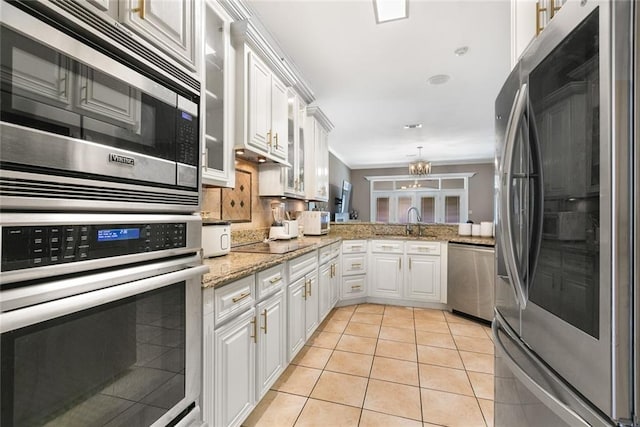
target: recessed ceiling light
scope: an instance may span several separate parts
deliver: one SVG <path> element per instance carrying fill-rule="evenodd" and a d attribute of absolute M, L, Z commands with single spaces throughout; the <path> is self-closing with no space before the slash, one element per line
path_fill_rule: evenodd
<path fill-rule="evenodd" d="M 441 75 L 435 75 L 431 77 L 428 79 L 428 83 L 432 85 L 440 85 L 445 83 L 449 81 L 450 77 L 449 75 L 439 74 Z"/>
<path fill-rule="evenodd" d="M 463 46 L 454 50 L 455 55 L 457 56 L 461 56 L 465 55 L 468 51 L 469 50 L 468 46 Z"/>
<path fill-rule="evenodd" d="M 416 124 L 408 124 L 404 125 L 404 128 L 407 129 L 417 129 L 422 128 L 422 124 L 420 123 Z"/>
<path fill-rule="evenodd" d="M 375 17 L 378 24 L 391 21 L 408 18 L 408 0 L 373 0 L 374 6 Z"/>

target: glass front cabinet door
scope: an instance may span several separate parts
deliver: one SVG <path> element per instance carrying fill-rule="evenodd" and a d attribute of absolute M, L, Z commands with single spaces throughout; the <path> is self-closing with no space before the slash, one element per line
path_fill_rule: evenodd
<path fill-rule="evenodd" d="M 203 27 L 205 33 L 203 51 L 204 59 L 202 109 L 205 113 L 205 119 L 203 129 L 203 159 L 202 184 L 209 185 L 231 187 L 235 186 L 234 154 L 232 149 L 233 129 L 231 121 L 233 117 L 232 107 L 229 102 L 233 83 L 230 65 L 232 61 L 230 57 L 230 27 L 231 19 L 216 1 L 206 0 L 203 15 L 204 22 Z"/>

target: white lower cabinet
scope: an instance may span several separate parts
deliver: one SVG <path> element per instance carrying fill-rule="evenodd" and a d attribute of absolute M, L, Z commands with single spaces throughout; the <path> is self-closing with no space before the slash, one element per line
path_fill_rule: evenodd
<path fill-rule="evenodd" d="M 319 268 L 318 288 L 319 304 L 319 313 L 320 317 L 324 317 L 329 311 L 331 306 L 331 289 L 332 273 L 333 269 L 332 264 L 328 263 L 324 263 Z"/>
<path fill-rule="evenodd" d="M 400 299 L 409 302 L 446 303 L 446 272 L 446 250 L 441 249 L 441 242 L 409 240 L 405 241 L 383 240 L 373 240 L 371 244 L 370 263 L 369 271 L 370 283 L 369 296 L 381 298 Z"/>
<path fill-rule="evenodd" d="M 257 356 L 257 402 L 261 399 L 284 370 L 286 366 L 286 316 L 285 303 L 286 297 L 283 289 L 276 293 L 276 294 L 257 305 L 258 329 L 257 345 L 258 343 Z"/>
<path fill-rule="evenodd" d="M 287 352 L 288 360 L 291 361 L 316 329 L 320 321 L 319 314 L 318 271 L 318 251 L 314 251 L 288 261 L 289 283 L 287 295 L 287 312 L 288 337 Z"/>
<path fill-rule="evenodd" d="M 366 281 L 367 245 L 367 240 L 344 240 L 342 244 L 339 280 L 339 290 L 340 294 L 339 299 L 344 300 L 348 300 L 366 297 L 367 293 Z"/>
<path fill-rule="evenodd" d="M 256 332 L 256 322 L 255 309 L 251 308 L 227 324 L 218 328 L 214 333 L 215 338 L 214 377 L 214 426 L 239 426 L 251 412 L 255 405 L 255 398 Z"/>
<path fill-rule="evenodd" d="M 409 299 L 423 301 L 427 301 L 440 302 L 441 292 L 440 269 L 440 256 L 422 255 L 409 255 L 407 257 L 407 266 L 404 298 Z"/>
<path fill-rule="evenodd" d="M 402 288 L 403 278 L 402 263 L 403 255 L 395 254 L 373 253 L 371 256 L 371 261 L 369 269 L 369 275 L 371 282 L 370 290 L 369 294 L 374 297 L 395 298 L 402 298 Z"/>
<path fill-rule="evenodd" d="M 305 322 L 306 293 L 307 287 L 304 277 L 289 285 L 287 295 L 287 304 L 288 318 L 287 322 L 288 328 L 287 346 L 288 350 L 288 360 L 291 361 L 302 347 L 306 341 Z"/>
<path fill-rule="evenodd" d="M 205 289 L 203 293 L 203 408 L 204 420 L 211 426 L 234 427 L 242 423 L 286 367 L 286 302 L 284 272 L 284 263 L 215 289 Z"/>
<path fill-rule="evenodd" d="M 318 326 L 320 321 L 319 312 L 318 273 L 316 269 L 312 272 L 307 274 L 305 278 L 308 284 L 308 288 L 305 300 L 305 341 L 309 339 Z"/>

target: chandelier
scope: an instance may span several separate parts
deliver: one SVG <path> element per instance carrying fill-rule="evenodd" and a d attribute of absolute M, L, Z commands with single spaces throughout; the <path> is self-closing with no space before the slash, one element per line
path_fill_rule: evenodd
<path fill-rule="evenodd" d="M 426 175 L 431 173 L 431 163 L 421 159 L 421 152 L 422 146 L 418 146 L 419 153 L 418 156 L 418 160 L 414 162 L 409 162 L 409 175 Z"/>

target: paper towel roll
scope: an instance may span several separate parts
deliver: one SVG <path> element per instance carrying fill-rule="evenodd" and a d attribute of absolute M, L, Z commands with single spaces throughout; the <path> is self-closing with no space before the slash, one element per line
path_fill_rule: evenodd
<path fill-rule="evenodd" d="M 480 236 L 481 226 L 480 224 L 472 224 L 472 236 Z"/>
<path fill-rule="evenodd" d="M 472 232 L 472 224 L 468 223 L 460 223 L 459 225 L 458 234 L 462 236 L 470 236 Z"/>
<path fill-rule="evenodd" d="M 491 222 L 481 222 L 480 225 L 480 236 L 486 237 L 490 237 L 493 236 L 493 223 Z"/>

